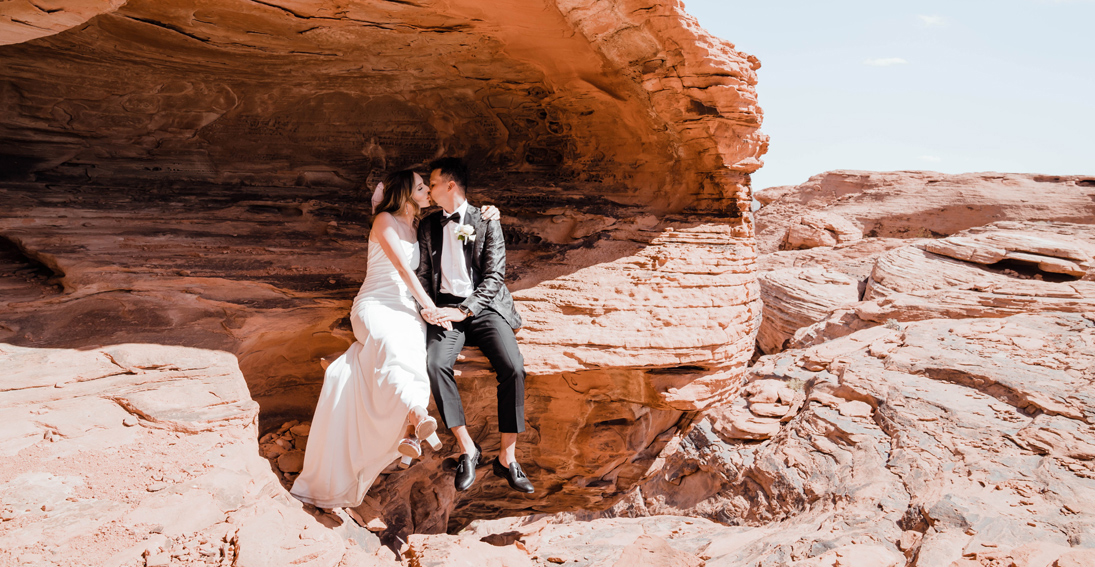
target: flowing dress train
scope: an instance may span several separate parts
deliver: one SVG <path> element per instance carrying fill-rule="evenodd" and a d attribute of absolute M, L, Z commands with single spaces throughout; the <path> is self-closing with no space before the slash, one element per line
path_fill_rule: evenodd
<path fill-rule="evenodd" d="M 398 457 L 397 446 L 404 435 L 410 409 L 417 406 L 424 408 L 429 404 L 430 388 L 426 370 L 425 323 L 421 318 L 412 295 L 379 244 L 370 242 L 368 246 L 367 275 L 351 308 L 351 322 L 356 340 L 346 352 L 328 366 L 308 438 L 303 469 L 290 491 L 296 498 L 322 508 L 353 507 L 360 505 L 366 493 L 379 474 Z M 412 269 L 418 265 L 420 253 L 418 243 L 402 241 L 399 249 Z"/>

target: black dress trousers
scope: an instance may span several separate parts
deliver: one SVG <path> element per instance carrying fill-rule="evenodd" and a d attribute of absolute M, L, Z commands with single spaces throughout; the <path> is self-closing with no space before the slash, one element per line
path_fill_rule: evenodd
<path fill-rule="evenodd" d="M 428 325 L 427 336 L 427 370 L 435 403 L 445 425 L 450 428 L 466 424 L 460 393 L 455 380 L 453 367 L 459 354 L 465 343 L 479 348 L 488 359 L 496 372 L 498 427 L 501 433 L 522 433 L 525 428 L 524 399 L 524 385 L 525 373 L 522 358 L 513 330 L 503 317 L 491 308 L 485 308 L 477 315 L 453 324 L 452 331 L 433 325 Z"/>

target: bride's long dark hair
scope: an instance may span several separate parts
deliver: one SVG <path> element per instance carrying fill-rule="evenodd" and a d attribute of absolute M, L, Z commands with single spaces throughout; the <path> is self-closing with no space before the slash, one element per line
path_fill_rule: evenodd
<path fill-rule="evenodd" d="M 391 173 L 385 178 L 382 199 L 376 210 L 376 214 L 387 212 L 396 215 L 400 213 L 406 203 L 410 203 L 414 210 L 414 216 L 418 215 L 420 211 L 419 204 L 412 198 L 415 184 L 414 179 L 415 173 L 411 170 L 403 170 Z"/>

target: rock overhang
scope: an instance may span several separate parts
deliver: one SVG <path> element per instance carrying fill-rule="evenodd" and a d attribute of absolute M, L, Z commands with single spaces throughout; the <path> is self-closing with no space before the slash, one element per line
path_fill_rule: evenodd
<path fill-rule="evenodd" d="M 616 203 L 669 211 L 717 212 L 739 218 L 748 195 L 748 173 L 758 168 L 767 140 L 758 130 L 761 114 L 755 95 L 757 60 L 706 33 L 676 3 L 645 1 L 427 2 L 275 2 L 187 0 L 166 2 L 134 0 L 60 33 L 0 48 L 3 106 L 0 129 L 7 180 L 83 180 L 107 185 L 129 179 L 164 183 L 209 182 L 216 184 L 358 186 L 393 168 L 421 165 L 444 153 L 469 156 L 485 189 L 502 196 L 529 187 Z"/>
<path fill-rule="evenodd" d="M 60 33 L 0 48 L 0 148 L 0 190 L 13 206 L 0 214 L 0 233 L 30 258 L 44 259 L 65 290 L 20 302 L 0 323 L 0 340 L 31 347 L 82 348 L 94 344 L 144 342 L 222 350 L 235 354 L 266 425 L 311 413 L 322 371 L 317 359 L 335 354 L 352 340 L 343 317 L 365 266 L 358 253 L 368 233 L 368 186 L 392 168 L 417 167 L 442 154 L 466 155 L 476 172 L 475 199 L 500 204 L 510 252 L 508 279 L 528 324 L 518 335 L 530 374 L 527 468 L 545 492 L 515 507 L 507 503 L 505 486 L 491 481 L 468 497 L 418 495 L 414 508 L 432 510 L 425 518 L 402 509 L 407 492 L 446 481 L 439 457 L 383 487 L 379 497 L 401 530 L 445 530 L 476 517 L 607 506 L 634 486 L 667 443 L 703 409 L 736 393 L 753 346 L 759 312 L 748 177 L 766 148 L 755 98 L 756 60 L 708 34 L 674 2 L 502 2 L 485 9 L 471 1 L 326 4 L 322 2 L 145 2 L 137 0 Z M 470 428 L 487 436 L 492 428 L 492 375 L 473 354 L 459 368 L 471 392 L 482 392 L 468 407 Z"/>

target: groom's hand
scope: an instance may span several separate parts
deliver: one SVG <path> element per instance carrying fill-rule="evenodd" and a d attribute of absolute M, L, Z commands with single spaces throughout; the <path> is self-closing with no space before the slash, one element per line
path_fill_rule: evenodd
<path fill-rule="evenodd" d="M 440 313 L 441 309 L 437 308 L 431 308 L 429 309 L 423 309 L 421 312 L 422 318 L 428 323 L 432 325 L 439 326 L 447 330 L 452 330 L 452 324 L 449 322 L 440 318 Z"/>
<path fill-rule="evenodd" d="M 467 316 L 464 312 L 459 309 L 446 307 L 448 308 L 438 308 L 438 321 L 445 322 L 459 322 L 464 320 Z"/>

